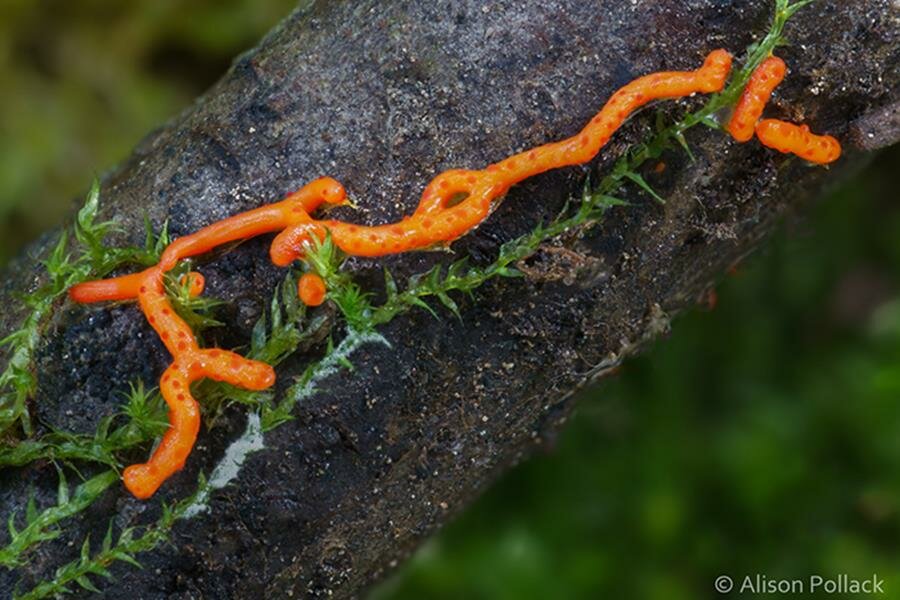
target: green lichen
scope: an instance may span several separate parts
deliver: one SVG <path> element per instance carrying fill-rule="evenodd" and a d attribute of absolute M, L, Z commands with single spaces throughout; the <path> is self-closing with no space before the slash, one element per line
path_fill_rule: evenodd
<path fill-rule="evenodd" d="M 466 258 L 409 278 L 402 290 L 391 273 L 386 270 L 382 304 L 373 303 L 374 294 L 363 290 L 343 267 L 346 258 L 329 238 L 315 244 L 306 258 L 307 268 L 326 279 L 329 299 L 337 306 L 346 322 L 346 332 L 339 344 L 329 342 L 323 357 L 311 365 L 277 401 L 271 391 L 251 392 L 212 382 L 203 382 L 197 392 L 204 398 L 204 411 L 215 413 L 229 403 L 238 403 L 260 413 L 262 430 L 268 431 L 292 419 L 297 403 L 315 392 L 317 382 L 341 368 L 352 368 L 349 358 L 361 344 L 371 341 L 387 343 L 377 332 L 377 328 L 411 309 L 422 308 L 438 316 L 430 301 L 436 301 L 458 317 L 461 309 L 452 295 L 471 292 L 493 278 L 522 276 L 514 266 L 557 236 L 598 224 L 609 209 L 626 204 L 616 196 L 629 183 L 662 201 L 638 172 L 643 164 L 679 147 L 692 156 L 684 133 L 700 124 L 721 129 L 714 115 L 735 104 L 755 68 L 783 41 L 784 24 L 801 8 L 814 0 L 775 0 L 775 14 L 768 35 L 749 48 L 740 68 L 734 71 L 724 91 L 711 97 L 703 107 L 668 126 L 660 122 L 652 139 L 629 150 L 596 185 L 586 184 L 581 197 L 572 199 L 557 218 L 502 246 L 493 262 L 484 266 L 471 266 Z M 71 436 L 59 431 L 0 451 L 0 465 L 22 465 L 38 459 L 84 460 L 118 468 L 121 451 L 152 441 L 164 426 L 156 411 L 158 396 L 132 392 L 126 411 L 129 422 L 110 431 L 111 421 L 102 423 L 95 436 Z M 108 566 L 119 560 L 140 567 L 135 557 L 164 543 L 173 524 L 189 515 L 189 508 L 211 491 L 202 476 L 194 494 L 171 507 L 164 506 L 161 519 L 140 530 L 127 527 L 114 542 L 112 525 L 98 551 L 92 555 L 90 541 L 85 540 L 78 558 L 60 567 L 52 578 L 17 598 L 44 598 L 69 592 L 74 585 L 96 592 L 91 576 L 109 577 Z M 296 274 L 291 273 L 275 292 L 268 315 L 263 315 L 254 329 L 248 356 L 275 365 L 289 357 L 326 324 L 321 318 L 308 322 L 305 308 L 296 300 Z M 62 277 L 46 296 L 49 303 L 32 326 L 27 319 L 21 334 L 8 343 L 22 349 L 24 358 L 7 368 L 9 382 L 28 366 L 38 339 L 38 327 L 53 303 L 72 283 L 104 274 L 98 266 L 112 269 L 109 250 L 99 244 L 109 224 L 94 225 L 87 220 L 92 236 L 76 236 L 87 251 L 81 255 L 85 270 L 68 271 L 59 248 L 46 263 L 53 282 Z M 109 487 L 110 470 L 79 486 L 72 500 L 61 495 L 57 505 L 38 513 L 32 502 L 26 512 L 24 529 L 17 531 L 0 555 L 3 565 L 18 566 L 29 548 L 58 535 L 57 523 L 89 505 Z M 190 298 L 184 286 L 172 282 L 166 289 L 187 313 L 204 315 L 212 306 Z M 14 421 L 24 419 L 15 398 L 0 405 Z M 33 389 L 33 380 L 24 379 L 22 407 Z M 96 189 L 89 198 L 96 215 Z M 160 251 L 158 240 L 153 246 L 153 257 Z M 81 488 L 101 477 L 89 488 Z"/>

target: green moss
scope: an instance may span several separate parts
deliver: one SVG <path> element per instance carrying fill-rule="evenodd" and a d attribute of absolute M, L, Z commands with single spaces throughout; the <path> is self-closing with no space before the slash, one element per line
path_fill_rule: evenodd
<path fill-rule="evenodd" d="M 106 246 L 102 240 L 114 229 L 114 222 L 96 222 L 99 206 L 99 183 L 95 180 L 84 205 L 78 213 L 74 227 L 74 235 L 77 247 L 75 258 L 71 254 L 68 234 L 63 232 L 53 250 L 43 264 L 46 270 L 46 283 L 22 299 L 29 311 L 21 327 L 0 341 L 0 346 L 6 346 L 10 358 L 5 369 L 0 375 L 0 435 L 10 436 L 12 428 L 19 424 L 25 436 L 31 435 L 32 429 L 27 403 L 35 391 L 36 383 L 33 364 L 34 352 L 41 338 L 41 331 L 57 303 L 73 285 L 104 276 L 119 267 L 129 264 L 150 265 L 156 262 L 161 251 L 169 242 L 165 231 L 156 237 L 148 227 L 145 248 L 118 248 Z"/>
<path fill-rule="evenodd" d="M 25 512 L 25 527 L 18 531 L 15 524 L 16 514 L 11 514 L 7 522 L 10 535 L 10 543 L 0 550 L 0 565 L 11 569 L 25 563 L 25 552 L 37 544 L 57 538 L 63 532 L 56 526 L 62 521 L 80 512 L 92 504 L 105 490 L 118 481 L 118 475 L 114 470 L 107 470 L 76 487 L 75 494 L 71 495 L 64 473 L 60 470 L 57 504 L 39 513 L 33 497 L 28 502 Z"/>

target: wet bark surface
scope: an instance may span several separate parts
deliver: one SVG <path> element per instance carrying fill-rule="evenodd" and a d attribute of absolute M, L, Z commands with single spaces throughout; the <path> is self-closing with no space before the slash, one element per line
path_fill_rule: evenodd
<path fill-rule="evenodd" d="M 251 455 L 234 484 L 213 494 L 209 511 L 175 526 L 172 544 L 139 556 L 143 571 L 121 563 L 113 566 L 114 581 L 100 581 L 108 598 L 353 597 L 392 568 L 512 464 L 551 441 L 570 411 L 575 390 L 607 374 L 621 359 L 667 328 L 670 316 L 694 304 L 727 268 L 749 253 L 779 222 L 866 160 L 868 151 L 896 142 L 900 47 L 897 9 L 890 0 L 821 0 L 801 12 L 787 29 L 792 44 L 780 50 L 791 70 L 769 109 L 771 115 L 807 123 L 847 142 L 847 157 L 832 169 L 812 168 L 751 143 L 740 145 L 705 127 L 689 133 L 696 163 L 677 151 L 664 155 L 665 169 L 650 165 L 644 177 L 668 200 L 664 206 L 629 188 L 630 207 L 615 208 L 601 226 L 553 241 L 526 262 L 527 278 L 490 282 L 469 298 L 459 298 L 462 321 L 443 311 L 440 320 L 416 310 L 381 329 L 391 346 L 365 345 L 352 358 L 356 370 L 334 373 L 296 409 L 296 419 L 266 435 L 265 449 Z M 558 0 L 413 2 L 309 2 L 247 54 L 195 105 L 144 140 L 130 157 L 103 179 L 102 212 L 122 224 L 121 242 L 141 243 L 144 215 L 179 236 L 226 216 L 269 202 L 323 174 L 339 178 L 361 209 L 337 211 L 340 218 L 379 224 L 412 211 L 427 180 L 446 168 L 483 166 L 517 151 L 575 133 L 618 87 L 639 75 L 663 69 L 693 69 L 717 46 L 739 54 L 769 25 L 771 1 L 675 0 L 644 2 Z M 39 391 L 32 411 L 42 426 L 91 433 L 101 418 L 117 412 L 130 382 L 141 379 L 153 387 L 169 357 L 135 306 L 79 306 L 60 304 L 38 354 Z M 27 567 L 0 573 L 0 593 L 29 588 L 75 556 L 85 535 L 101 540 L 111 518 L 117 527 L 149 523 L 159 515 L 159 500 L 174 501 L 194 491 L 199 471 L 209 473 L 247 421 L 244 412 L 232 408 L 213 429 L 204 429 L 187 466 L 151 502 L 138 502 L 117 485 L 85 513 L 65 523 L 63 536 L 31 553 Z M 552 218 L 583 183 L 588 168 L 573 168 L 542 175 L 514 188 L 485 225 L 453 246 L 456 254 L 422 253 L 380 260 L 351 259 L 348 265 L 365 288 L 378 290 L 385 264 L 400 278 L 465 254 L 477 264 L 490 262 L 501 244 Z M 267 262 L 267 238 L 246 243 L 202 266 L 210 294 L 227 300 L 217 341 L 232 348 L 248 343 L 251 328 L 284 274 Z M 56 467 L 38 463 L 0 473 L 1 514 L 22 509 L 32 489 L 41 508 L 55 502 Z M 4 273 L 3 305 L 17 307 L 14 292 L 31 289 L 40 279 L 39 259 L 54 239 L 49 235 L 36 243 Z M 651 135 L 654 109 L 630 121 L 591 167 L 602 171 L 630 145 Z M 277 371 L 281 388 L 324 352 L 324 341 L 302 351 Z M 671 118 L 702 100 L 658 105 Z M 15 329 L 20 315 L 13 309 L 0 318 L 0 331 Z"/>

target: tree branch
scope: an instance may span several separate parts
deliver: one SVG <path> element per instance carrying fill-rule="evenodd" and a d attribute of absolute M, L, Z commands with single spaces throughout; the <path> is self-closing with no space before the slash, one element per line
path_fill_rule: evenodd
<path fill-rule="evenodd" d="M 209 493 L 209 510 L 173 523 L 171 543 L 137 555 L 145 569 L 113 561 L 114 580 L 102 583 L 107 598 L 315 596 L 349 597 L 364 589 L 474 498 L 499 472 L 551 440 L 570 410 L 573 391 L 607 374 L 648 340 L 668 329 L 670 316 L 692 305 L 728 267 L 746 256 L 779 222 L 867 159 L 864 150 L 895 144 L 900 48 L 890 0 L 820 0 L 802 11 L 787 27 L 791 45 L 779 50 L 791 71 L 769 110 L 847 141 L 847 157 L 833 169 L 812 168 L 751 143 L 739 146 L 716 130 L 692 131 L 688 136 L 696 162 L 673 149 L 643 175 L 667 201 L 661 206 L 636 187 L 627 189 L 631 206 L 613 209 L 601 225 L 547 243 L 522 266 L 528 277 L 491 281 L 470 297 L 455 298 L 463 319 L 417 311 L 392 321 L 379 331 L 390 344 L 363 343 L 351 357 L 354 371 L 334 370 L 294 408 L 296 419 L 266 434 L 230 486 Z M 144 140 L 129 159 L 103 179 L 102 210 L 122 225 L 121 243 L 142 243 L 144 215 L 159 227 L 167 218 L 174 236 L 283 196 L 319 175 L 331 175 L 342 181 L 362 210 L 338 213 L 343 219 L 382 224 L 412 210 L 427 179 L 447 168 L 485 165 L 521 149 L 573 134 L 595 113 L 613 90 L 636 76 L 657 70 L 695 68 L 709 50 L 723 45 L 737 54 L 768 26 L 770 2 L 582 2 L 575 0 L 508 2 L 365 2 L 309 2 L 236 63 L 224 78 L 189 110 Z M 37 354 L 39 389 L 31 410 L 37 425 L 88 433 L 123 404 L 121 395 L 137 377 L 153 387 L 169 357 L 134 306 L 85 307 L 60 304 Z M 29 590 L 73 558 L 88 534 L 97 554 L 111 518 L 116 531 L 159 521 L 160 502 L 138 502 L 114 484 L 96 504 L 63 524 L 62 535 L 33 549 L 25 566 L 0 574 L 0 591 Z M 204 266 L 210 293 L 227 301 L 220 344 L 245 347 L 282 274 L 267 262 L 264 240 L 257 239 Z M 501 244 L 553 218 L 583 183 L 585 171 L 570 169 L 536 177 L 515 189 L 485 225 L 453 248 L 478 264 L 491 261 Z M 173 503 L 195 492 L 198 472 L 211 473 L 248 422 L 245 411 L 234 407 L 202 436 L 186 468 L 163 487 L 160 498 Z M 57 470 L 40 461 L 3 472 L 2 512 L 24 511 L 32 489 L 39 509 L 57 503 Z M 381 289 L 383 264 L 402 277 L 454 258 L 429 252 L 379 261 L 351 259 L 349 271 L 366 289 Z M 3 306 L 19 307 L 14 294 L 34 287 L 52 239 L 39 240 L 4 273 Z M 603 175 L 618 155 L 653 131 L 653 110 L 633 119 L 593 165 Z M 325 351 L 321 336 L 278 368 L 279 391 Z M 0 319 L 4 331 L 15 330 L 21 314 L 12 309 Z M 683 103 L 659 106 L 670 120 L 684 111 Z M 330 331 L 336 343 L 346 334 L 339 326 Z"/>

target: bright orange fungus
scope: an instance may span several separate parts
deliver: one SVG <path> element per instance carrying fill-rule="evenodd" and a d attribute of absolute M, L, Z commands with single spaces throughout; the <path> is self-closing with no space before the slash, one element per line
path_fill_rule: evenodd
<path fill-rule="evenodd" d="M 300 277 L 298 284 L 298 294 L 301 300 L 308 306 L 319 306 L 324 302 L 326 294 L 326 286 L 324 280 L 319 276 L 313 273 L 306 273 Z"/>
<path fill-rule="evenodd" d="M 783 60 L 777 57 L 771 56 L 761 63 L 753 73 L 733 113 L 727 128 L 730 134 L 739 142 L 749 141 L 755 132 L 757 137 L 763 145 L 777 150 L 783 153 L 792 153 L 810 162 L 818 164 L 828 164 L 837 160 L 841 155 L 842 150 L 839 142 L 831 136 L 821 136 L 811 133 L 809 127 L 805 125 L 799 126 L 783 121 L 772 119 L 760 120 L 764 109 L 776 87 L 783 81 L 786 71 L 786 66 Z"/>
<path fill-rule="evenodd" d="M 777 57 L 772 56 L 763 61 L 753 73 L 738 103 L 735 108 L 727 129 L 736 141 L 747 142 L 753 137 L 756 124 L 759 120 L 775 89 L 784 79 L 787 68 L 783 60 Z"/>
<path fill-rule="evenodd" d="M 373 257 L 425 248 L 455 240 L 481 223 L 511 186 L 535 175 L 557 168 L 585 163 L 593 159 L 614 133 L 636 110 L 655 100 L 679 98 L 697 93 L 712 93 L 722 90 L 730 70 L 732 57 L 725 49 L 710 53 L 700 70 L 684 72 L 662 72 L 641 77 L 619 89 L 582 131 L 570 138 L 531 149 L 479 170 L 450 170 L 435 177 L 426 187 L 415 212 L 396 223 L 376 226 L 363 226 L 332 220 L 317 221 L 298 229 L 284 231 L 272 243 L 271 256 L 276 265 L 286 265 L 301 257 L 308 237 L 312 232 L 324 238 L 325 230 L 329 230 L 335 244 L 348 254 Z"/>
<path fill-rule="evenodd" d="M 219 245 L 268 232 L 278 231 L 309 220 L 309 211 L 313 211 L 323 203 L 339 204 L 345 201 L 343 188 L 334 179 L 320 178 L 278 203 L 246 212 L 213 224 L 193 234 L 178 239 L 166 248 L 158 265 L 139 273 L 73 286 L 69 291 L 70 298 L 78 302 L 137 299 L 149 323 L 159 335 L 174 359 L 160 380 L 160 391 L 169 408 L 170 427 L 147 463 L 129 466 L 123 473 L 124 485 L 137 498 L 149 498 L 167 478 L 182 468 L 196 440 L 200 422 L 199 405 L 190 393 L 190 384 L 199 379 L 209 378 L 251 390 L 263 390 L 274 385 L 275 373 L 271 366 L 265 363 L 247 359 L 235 353 L 219 349 L 200 349 L 192 330 L 175 312 L 164 290 L 164 274 L 184 258 L 201 254 Z M 202 292 L 204 282 L 199 273 L 189 273 L 190 294 Z"/>
<path fill-rule="evenodd" d="M 834 137 L 812 134 L 808 126 L 804 125 L 799 126 L 791 123 L 773 119 L 762 119 L 756 127 L 756 134 L 761 143 L 766 146 L 784 153 L 792 153 L 810 162 L 818 164 L 828 164 L 840 158 L 842 151 L 841 145 Z"/>
<path fill-rule="evenodd" d="M 201 349 L 188 325 L 175 313 L 164 291 L 163 278 L 182 259 L 200 255 L 220 245 L 267 233 L 278 232 L 270 247 L 270 257 L 275 265 L 285 266 L 302 257 L 313 235 L 323 239 L 329 231 L 335 244 L 349 255 L 378 256 L 447 244 L 479 225 L 513 184 L 548 170 L 590 162 L 631 114 L 652 101 L 722 91 L 733 59 L 724 49 L 711 52 L 700 69 L 686 72 L 661 72 L 642 77 L 620 88 L 584 129 L 571 138 L 531 149 L 479 170 L 450 170 L 439 175 L 427 186 L 414 213 L 393 224 L 369 226 L 312 218 L 312 213 L 322 205 L 341 205 L 347 200 L 344 188 L 336 180 L 326 177 L 315 180 L 279 202 L 232 216 L 174 241 L 164 250 L 159 264 L 140 273 L 77 285 L 68 291 L 75 302 L 137 299 L 146 317 L 175 360 L 162 376 L 160 390 L 169 407 L 170 428 L 147 463 L 129 466 L 124 473 L 124 485 L 138 498 L 150 497 L 166 479 L 182 467 L 195 442 L 200 424 L 199 406 L 190 393 L 190 383 L 206 377 L 251 390 L 263 390 L 274 384 L 275 374 L 270 366 L 221 349 Z M 320 276 L 307 272 L 297 284 L 302 301 L 314 307 L 324 301 L 326 289 Z M 203 277 L 190 274 L 191 293 L 202 293 Z"/>

